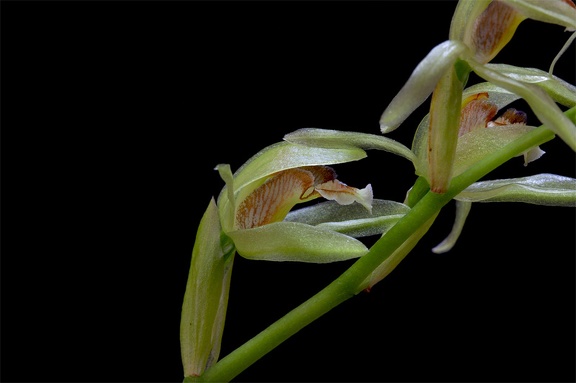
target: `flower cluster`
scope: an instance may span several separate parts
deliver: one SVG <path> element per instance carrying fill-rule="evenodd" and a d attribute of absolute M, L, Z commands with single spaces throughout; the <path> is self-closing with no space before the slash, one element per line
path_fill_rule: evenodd
<path fill-rule="evenodd" d="M 397 202 L 374 198 L 371 184 L 361 188 L 350 186 L 338 179 L 335 169 L 338 164 L 359 161 L 367 156 L 367 150 L 381 150 L 403 157 L 413 164 L 415 173 L 433 193 L 442 194 L 450 190 L 451 181 L 486 157 L 535 130 L 523 112 L 510 107 L 515 100 L 524 99 L 541 122 L 576 151 L 576 124 L 561 111 L 576 106 L 576 87 L 556 77 L 549 71 L 489 63 L 510 40 L 519 24 L 528 18 L 565 27 L 569 31 L 576 31 L 576 5 L 570 0 L 460 0 L 451 23 L 449 39 L 435 47 L 420 63 L 397 95 L 384 111 L 380 120 L 381 133 L 385 134 L 395 129 L 431 95 L 429 114 L 424 117 L 416 130 L 411 148 L 382 135 L 309 128 L 287 134 L 282 141 L 261 150 L 235 172 L 226 163 L 215 166 L 226 186 L 217 198 L 211 200 L 198 228 L 182 311 L 181 330 L 182 360 L 186 377 L 199 376 L 218 360 L 227 306 L 232 266 L 236 255 L 255 260 L 323 263 L 349 260 L 364 256 L 369 250 L 360 238 L 368 236 L 383 236 L 414 207 L 414 201 Z M 576 179 L 551 174 L 540 174 L 521 178 L 475 182 L 456 196 L 457 214 L 453 229 L 449 236 L 432 251 L 439 253 L 451 250 L 461 232 L 472 203 L 507 201 L 559 206 L 576 206 Z M 401 257 L 410 251 L 434 221 L 435 216 L 425 224 L 416 228 L 410 237 L 359 286 L 367 290 L 391 272 Z M 525 165 L 545 154 L 538 145 L 521 152 Z M 472 71 L 486 81 L 466 88 Z M 294 210 L 294 206 L 319 198 L 327 200 Z"/>

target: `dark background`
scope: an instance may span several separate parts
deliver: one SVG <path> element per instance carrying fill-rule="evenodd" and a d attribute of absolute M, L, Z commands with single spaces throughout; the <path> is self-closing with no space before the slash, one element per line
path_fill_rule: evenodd
<path fill-rule="evenodd" d="M 209 200 L 224 186 L 213 167 L 228 162 L 234 171 L 252 155 L 298 128 L 311 127 L 379 133 L 379 116 L 422 58 L 447 37 L 455 1 L 415 2 L 2 2 L 1 28 L 2 110 L 2 191 L 1 380 L 6 381 L 182 381 L 179 349 L 180 312 L 196 228 Z M 427 235 L 393 273 L 367 294 L 360 294 L 314 322 L 238 376 L 238 381 L 575 381 L 575 209 L 503 203 L 474 205 L 458 244 L 448 254 L 436 255 L 429 251 L 450 232 L 455 207 L 448 205 Z M 323 265 L 257 262 L 236 257 L 222 357 L 338 277 L 352 262 Z M 367 160 L 335 167 L 342 181 L 360 188 L 371 182 L 377 197 L 400 201 L 415 179 L 410 162 L 387 153 L 370 151 Z M 569 36 L 562 27 L 527 21 L 521 24 L 512 42 L 492 61 L 546 69 Z M 525 168 L 517 157 L 487 178 L 516 177 L 545 172 L 575 177 L 574 153 L 558 138 L 541 146 L 548 154 Z M 427 106 L 423 107 L 390 137 L 410 146 L 412 135 Z M 555 73 L 574 84 L 575 44 L 557 63 Z"/>

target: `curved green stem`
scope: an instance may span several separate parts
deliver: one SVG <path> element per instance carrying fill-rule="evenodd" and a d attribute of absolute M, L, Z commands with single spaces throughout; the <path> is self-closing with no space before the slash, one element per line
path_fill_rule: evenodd
<path fill-rule="evenodd" d="M 354 296 L 362 284 L 381 263 L 389 258 L 405 241 L 439 212 L 441 208 L 467 187 L 480 179 L 505 162 L 534 146 L 542 144 L 554 138 L 554 133 L 543 127 L 540 127 L 523 136 L 505 147 L 480 161 L 463 173 L 453 179 L 447 192 L 443 194 L 438 194 L 428 191 L 412 208 L 409 212 L 372 246 L 369 252 L 358 260 L 339 277 L 322 290 L 222 359 L 210 368 L 201 377 L 186 377 L 183 382 L 226 382 L 231 380 L 244 370 L 291 336 L 341 303 Z M 565 113 L 573 122 L 576 118 L 576 106 Z M 389 259 L 390 263 L 396 266 L 407 253 L 398 252 L 399 259 Z"/>

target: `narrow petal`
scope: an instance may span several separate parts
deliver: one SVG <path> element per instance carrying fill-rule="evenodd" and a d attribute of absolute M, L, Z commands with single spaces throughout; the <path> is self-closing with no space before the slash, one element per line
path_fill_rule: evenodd
<path fill-rule="evenodd" d="M 416 109 L 429 97 L 438 82 L 455 63 L 463 52 L 467 49 L 465 45 L 457 41 L 446 41 L 433 48 L 430 52 L 417 66 L 406 83 L 392 100 L 381 116 L 380 123 L 381 133 L 387 133 L 393 131 Z"/>
<path fill-rule="evenodd" d="M 284 136 L 284 140 L 294 143 L 308 146 L 334 149 L 338 149 L 354 147 L 366 150 L 373 149 L 382 150 L 396 154 L 414 162 L 415 157 L 411 150 L 402 144 L 392 139 L 378 135 L 363 133 L 312 128 L 304 128 L 295 131 Z"/>
<path fill-rule="evenodd" d="M 556 102 L 569 108 L 576 105 L 576 87 L 560 78 L 552 75 L 548 72 L 534 68 L 525 68 L 504 64 L 487 64 L 486 67 L 494 71 L 498 72 L 518 81 L 535 84 L 541 88 Z"/>
<path fill-rule="evenodd" d="M 558 175 L 545 173 L 526 177 L 476 182 L 467 188 L 454 199 L 470 202 L 519 202 L 551 206 L 557 206 L 576 207 L 576 179 Z"/>
<path fill-rule="evenodd" d="M 456 201 L 456 215 L 454 223 L 451 231 L 447 237 L 439 244 L 432 249 L 432 252 L 439 254 L 447 252 L 451 250 L 455 244 L 461 233 L 465 223 L 467 217 L 471 209 L 472 203 L 468 202 L 460 201 Z"/>
<path fill-rule="evenodd" d="M 228 233 L 234 242 L 239 255 L 249 259 L 275 261 L 292 261 L 314 263 L 327 263 L 346 260 L 361 257 L 369 251 L 363 243 L 349 236 L 325 229 L 295 222 L 276 222 L 266 225 L 250 229 L 233 231 Z"/>

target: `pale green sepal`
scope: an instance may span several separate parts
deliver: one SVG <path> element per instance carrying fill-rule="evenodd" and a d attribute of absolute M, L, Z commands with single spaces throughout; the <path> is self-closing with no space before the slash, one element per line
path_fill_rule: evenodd
<path fill-rule="evenodd" d="M 403 157 L 414 163 L 415 157 L 411 150 L 399 142 L 389 138 L 372 134 L 333 130 L 312 128 L 304 128 L 295 131 L 284 136 L 284 140 L 294 143 L 308 146 L 335 149 L 349 148 L 354 147 L 366 150 L 374 149 L 386 151 Z"/>
<path fill-rule="evenodd" d="M 465 223 L 467 217 L 471 209 L 472 203 L 463 201 L 456 201 L 456 214 L 454 223 L 451 231 L 447 237 L 440 243 L 432 249 L 432 252 L 439 254 L 447 252 L 451 250 L 455 244 L 461 233 Z"/>
<path fill-rule="evenodd" d="M 185 376 L 199 376 L 208 367 L 218 359 L 228 299 L 231 271 L 234 255 L 234 249 L 230 242 L 222 239 L 219 215 L 214 199 L 212 198 L 200 222 L 196 236 L 182 308 L 180 330 L 181 354 Z"/>
<path fill-rule="evenodd" d="M 524 83 L 493 70 L 489 69 L 486 65 L 479 64 L 474 59 L 470 58 L 468 62 L 476 73 L 484 79 L 519 95 L 525 100 L 542 123 L 550 130 L 560 136 L 565 143 L 567 143 L 572 150 L 576 151 L 576 126 L 561 110 L 551 97 L 542 89 L 534 84 Z"/>
<path fill-rule="evenodd" d="M 467 48 L 464 44 L 458 41 L 448 40 L 434 47 L 430 52 L 417 66 L 405 84 L 393 99 L 383 113 L 380 119 L 380 127 L 382 133 L 388 133 L 394 130 L 416 109 L 430 96 L 439 80 L 444 76 L 447 70 L 452 68 L 458 58 Z"/>
<path fill-rule="evenodd" d="M 527 83 L 534 83 L 543 89 L 551 96 L 553 100 L 569 108 L 576 105 L 576 86 L 569 83 L 540 69 L 532 68 L 523 68 L 505 64 L 485 64 L 490 69 L 499 72 L 513 79 Z"/>
<path fill-rule="evenodd" d="M 538 21 L 563 26 L 572 31 L 576 29 L 576 8 L 574 8 L 564 1 L 560 0 L 553 1 L 549 0 L 499 0 L 514 8 L 525 17 Z"/>
<path fill-rule="evenodd" d="M 266 225 L 249 229 L 233 231 L 228 234 L 233 240 L 239 255 L 248 259 L 274 261 L 291 261 L 313 263 L 327 263 L 346 260 L 361 257 L 369 251 L 362 242 L 349 236 L 325 229 L 296 222 L 276 222 Z"/>
<path fill-rule="evenodd" d="M 469 44 L 471 40 L 471 33 L 473 30 L 474 22 L 483 11 L 488 7 L 492 0 L 459 0 L 451 21 L 449 36 L 450 40 L 454 40 L 461 41 L 467 44 Z"/>
<path fill-rule="evenodd" d="M 558 175 L 545 173 L 519 178 L 494 180 L 477 182 L 471 185 L 455 197 L 456 200 L 470 202 L 520 202 L 541 205 L 553 206 L 576 207 L 576 179 Z"/>
<path fill-rule="evenodd" d="M 338 149 L 318 148 L 294 144 L 286 141 L 274 144 L 262 150 L 252 157 L 234 173 L 234 181 L 235 192 L 238 192 L 247 185 L 257 180 L 261 180 L 270 175 L 279 171 L 298 167 L 316 165 L 326 165 L 356 161 L 364 158 L 367 156 L 365 151 L 359 148 L 342 148 Z M 243 200 L 240 196 L 237 200 Z"/>
<path fill-rule="evenodd" d="M 387 231 L 401 218 L 411 209 L 407 205 L 394 201 L 375 199 L 372 203 L 372 215 L 360 204 L 341 205 L 333 201 L 328 201 L 315 204 L 311 206 L 292 211 L 286 216 L 285 221 L 290 222 L 297 222 L 320 227 L 339 232 L 356 238 L 374 235 L 380 235 Z"/>

